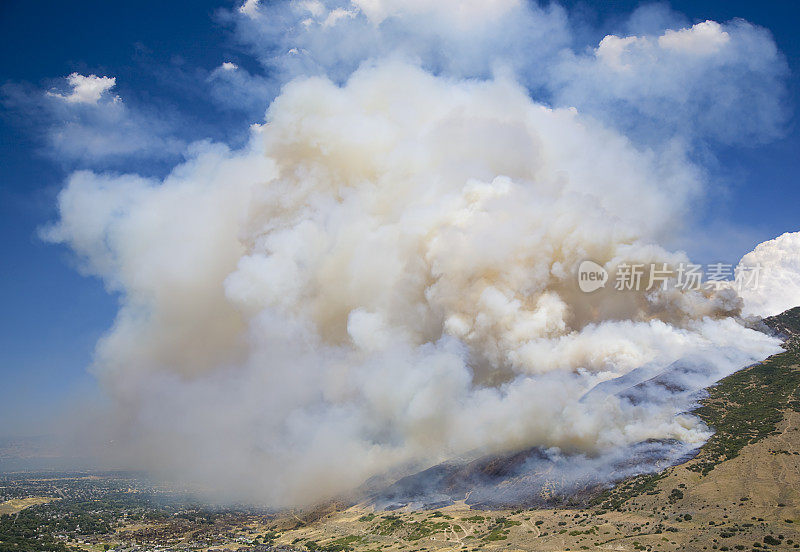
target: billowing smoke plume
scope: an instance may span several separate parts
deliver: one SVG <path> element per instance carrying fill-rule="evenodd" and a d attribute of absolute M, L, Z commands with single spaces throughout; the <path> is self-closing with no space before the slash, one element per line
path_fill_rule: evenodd
<path fill-rule="evenodd" d="M 164 181 L 84 171 L 73 174 L 59 199 L 61 217 L 48 236 L 71 247 L 122 301 L 116 322 L 98 345 L 94 370 L 116 403 L 115 436 L 131 463 L 197 483 L 216 495 L 277 505 L 305 503 L 349 491 L 373 476 L 479 451 L 494 452 L 537 446 L 595 457 L 651 439 L 674 439 L 691 447 L 703 442 L 710 430 L 686 412 L 701 387 L 778 349 L 775 340 L 736 323 L 742 301 L 731 291 L 615 291 L 612 283 L 589 295 L 578 290 L 577 266 L 589 258 L 611 271 L 623 263 L 681 263 L 686 257 L 658 246 L 677 232 L 689 206 L 702 192 L 702 172 L 672 139 L 641 149 L 601 118 L 535 102 L 512 69 L 484 78 L 464 81 L 458 72 L 430 73 L 423 63 L 393 57 L 368 60 L 342 82 L 322 76 L 299 77 L 286 84 L 243 150 L 201 143 Z M 707 38 L 721 29 L 710 25 L 698 31 L 680 31 L 651 44 L 604 41 L 601 50 L 626 65 L 625 45 L 636 45 L 635 64 L 648 48 L 671 48 L 683 55 L 713 56 L 735 38 Z M 689 358 L 705 368 L 681 375 L 681 391 L 654 385 L 634 401 L 624 391 Z M 399 7 L 390 2 L 362 2 L 335 17 L 385 26 Z M 448 29 L 454 39 L 476 10 L 515 2 L 471 3 Z M 238 16 L 252 19 L 260 7 L 250 0 Z M 553 8 L 544 15 L 561 22 Z"/>
<path fill-rule="evenodd" d="M 742 258 L 740 266 L 756 267 L 758 279 L 753 285 L 741 292 L 744 302 L 744 313 L 764 317 L 776 315 L 786 310 L 800 305 L 800 232 L 788 233 L 760 244 L 751 252 Z"/>

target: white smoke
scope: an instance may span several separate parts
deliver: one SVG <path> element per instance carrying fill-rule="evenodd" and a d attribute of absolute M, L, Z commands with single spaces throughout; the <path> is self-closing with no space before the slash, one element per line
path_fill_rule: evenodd
<path fill-rule="evenodd" d="M 740 263 L 740 268 L 756 269 L 758 273 L 757 279 L 750 286 L 744 286 L 741 294 L 744 301 L 744 313 L 764 317 L 776 315 L 786 310 L 800 305 L 800 232 L 787 233 L 776 238 L 759 244 L 754 250 L 743 257 Z"/>
<path fill-rule="evenodd" d="M 675 439 L 695 446 L 709 436 L 707 427 L 684 413 L 694 399 L 663 389 L 643 402 L 632 401 L 596 385 L 627 375 L 634 384 L 685 358 L 702 358 L 707 372 L 689 381 L 691 391 L 778 350 L 777 341 L 736 323 L 741 301 L 731 293 L 601 290 L 589 296 L 578 291 L 576 269 L 586 258 L 612 269 L 623 262 L 678 263 L 688 259 L 656 245 L 678 232 L 689 206 L 702 192 L 701 172 L 674 143 L 651 149 L 638 148 L 617 131 L 573 109 L 555 109 L 535 102 L 511 72 L 476 81 L 430 73 L 417 64 L 391 57 L 364 64 L 342 84 L 321 76 L 294 79 L 271 104 L 264 125 L 254 125 L 249 146 L 237 152 L 216 144 L 200 144 L 162 181 L 85 171 L 73 174 L 59 198 L 60 221 L 48 231 L 51 240 L 67 244 L 83 259 L 85 271 L 101 277 L 122 299 L 116 322 L 98 345 L 94 370 L 116 402 L 115 436 L 131 463 L 201 484 L 217 496 L 280 505 L 305 503 L 351 490 L 372 476 L 410 465 L 423 466 L 474 450 L 499 451 L 538 445 L 593 455 L 653 439 Z M 358 2 L 371 21 L 392 18 L 400 3 Z M 469 3 L 458 25 L 475 24 L 472 11 L 484 3 Z M 259 3 L 249 1 L 242 17 L 259 18 Z M 504 10 L 515 9 L 515 2 L 496 2 Z"/>

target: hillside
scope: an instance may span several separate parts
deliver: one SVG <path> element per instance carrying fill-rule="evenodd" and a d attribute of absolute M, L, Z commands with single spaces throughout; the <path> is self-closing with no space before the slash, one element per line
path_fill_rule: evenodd
<path fill-rule="evenodd" d="M 475 510 L 462 500 L 441 508 L 418 510 L 404 508 L 392 511 L 376 511 L 368 503 L 342 510 L 332 510 L 313 521 L 299 512 L 278 519 L 266 542 L 307 550 L 580 550 L 751 550 L 759 552 L 800 548 L 800 348 L 800 307 L 763 321 L 786 338 L 786 351 L 729 376 L 712 387 L 696 412 L 716 432 L 694 458 L 655 474 L 627 478 L 608 491 L 583 493 L 575 507 Z"/>

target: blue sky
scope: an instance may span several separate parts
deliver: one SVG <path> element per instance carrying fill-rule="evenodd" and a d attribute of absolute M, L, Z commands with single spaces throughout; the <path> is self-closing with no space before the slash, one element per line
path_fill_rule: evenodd
<path fill-rule="evenodd" d="M 3 257 L 0 290 L 3 308 L 0 320 L 0 420 L 0 431 L 10 434 L 34 432 L 67 402 L 95 390 L 94 379 L 86 373 L 95 342 L 110 324 L 116 311 L 116 297 L 107 293 L 99 280 L 80 276 L 72 258 L 64 249 L 46 244 L 38 237 L 38 229 L 55 215 L 55 196 L 71 166 L 49 156 L 40 140 L 22 119 L 26 115 L 5 110 L 0 125 L 0 199 Z M 83 3 L 80 9 L 57 1 L 34 6 L 26 2 L 4 2 L 0 8 L 0 77 L 2 81 L 46 86 L 54 80 L 76 71 L 121 74 L 120 81 L 146 95 L 170 95 L 165 85 L 151 87 L 158 64 L 214 67 L 221 62 L 229 40 L 212 17 L 220 2 L 194 3 L 189 11 L 176 3 L 148 2 L 115 5 L 100 1 Z M 186 126 L 201 125 L 201 121 L 189 121 Z M 33 40 L 33 36 L 47 36 L 48 40 Z"/>
<path fill-rule="evenodd" d="M 64 406 L 97 392 L 93 378 L 86 372 L 96 340 L 113 324 L 118 298 L 97 279 L 83 276 L 68 249 L 43 242 L 38 231 L 57 217 L 56 196 L 69 172 L 83 168 L 134 172 L 147 176 L 163 176 L 181 157 L 182 145 L 207 138 L 237 147 L 245 142 L 248 124 L 261 121 L 271 93 L 270 70 L 257 62 L 252 45 L 243 44 L 242 33 L 221 10 L 236 9 L 234 3 L 201 1 L 188 3 L 141 2 L 129 3 L 90 1 L 79 4 L 9 0 L 0 4 L 0 78 L 3 100 L 0 122 L 0 225 L 3 264 L 0 277 L 0 436 L 39 433 Z M 798 228 L 800 135 L 795 114 L 800 100 L 800 8 L 791 2 L 676 1 L 668 4 L 691 24 L 708 19 L 723 22 L 739 17 L 769 30 L 788 63 L 786 106 L 790 115 L 781 137 L 771 137 L 760 145 L 712 142 L 698 150 L 715 191 L 713 199 L 699 206 L 698 239 L 692 254 L 696 259 L 734 262 L 759 242 Z M 115 76 L 114 93 L 123 98 L 131 136 L 143 133 L 131 152 L 88 159 L 54 147 L 46 132 L 65 114 L 49 111 L 39 98 L 48 90 L 64 90 L 64 77 L 72 73 Z M 564 2 L 575 30 L 573 41 L 589 46 L 621 27 L 640 2 Z M 215 91 L 212 73 L 227 60 L 257 76 L 248 85 L 255 95 L 234 107 Z"/>

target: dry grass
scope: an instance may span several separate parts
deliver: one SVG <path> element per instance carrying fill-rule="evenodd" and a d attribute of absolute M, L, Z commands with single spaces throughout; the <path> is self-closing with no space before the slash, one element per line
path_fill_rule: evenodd
<path fill-rule="evenodd" d="M 13 499 L 0 503 L 0 515 L 9 514 L 14 514 L 32 506 L 48 503 L 58 499 L 50 497 L 27 497 L 29 498 Z"/>

